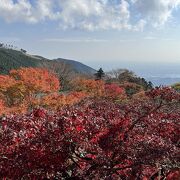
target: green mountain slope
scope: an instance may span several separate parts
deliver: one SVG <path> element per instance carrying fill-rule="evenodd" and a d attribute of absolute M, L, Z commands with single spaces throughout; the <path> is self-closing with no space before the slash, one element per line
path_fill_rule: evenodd
<path fill-rule="evenodd" d="M 71 74 L 76 74 L 89 75 L 89 76 L 93 75 L 96 71 L 90 67 L 83 64 L 77 61 L 63 59 L 61 58 L 53 60 L 50 60 L 40 56 L 36 56 L 27 54 L 20 51 L 15 50 L 11 49 L 4 48 L 0 48 L 0 73 L 3 74 L 8 74 L 8 72 L 12 69 L 16 69 L 22 67 L 44 67 L 48 69 L 53 70 L 58 74 L 58 73 L 62 73 L 62 69 L 71 72 Z"/>
<path fill-rule="evenodd" d="M 19 51 L 14 50 L 10 49 L 0 48 L 0 73 L 2 74 L 6 74 L 12 69 L 16 69 L 20 67 L 39 67 L 42 61 L 40 59 L 33 57 L 27 55 Z"/>

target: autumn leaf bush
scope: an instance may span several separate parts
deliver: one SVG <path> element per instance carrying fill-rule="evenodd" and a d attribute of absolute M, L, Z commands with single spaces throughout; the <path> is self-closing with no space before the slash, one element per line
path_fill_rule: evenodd
<path fill-rule="evenodd" d="M 116 84 L 110 83 L 112 84 L 105 84 L 105 82 L 101 80 L 86 79 L 82 78 L 78 78 L 74 79 L 72 83 L 73 89 L 68 92 L 59 92 L 60 87 L 60 83 L 58 79 L 55 74 L 51 73 L 45 69 L 37 68 L 19 68 L 21 69 L 11 70 L 9 75 L 0 75 L 0 98 L 2 102 L 1 105 L 0 114 L 26 113 L 36 107 L 44 107 L 50 110 L 57 110 L 63 106 L 76 104 L 85 98 L 92 97 L 100 98 L 104 97 L 107 99 L 111 99 L 120 101 L 126 98 L 124 89 Z"/>
<path fill-rule="evenodd" d="M 19 69 L 10 71 L 10 77 L 12 77 L 16 80 L 18 81 L 22 81 L 27 88 L 27 89 L 29 92 L 34 94 L 51 92 L 59 90 L 60 86 L 59 84 L 59 80 L 57 78 L 54 74 L 49 72 L 48 70 L 40 68 L 21 68 Z"/>
<path fill-rule="evenodd" d="M 4 111 L 5 107 L 4 108 L 4 103 L 1 99 L 0 101 L 0 113 L 2 113 Z"/>
<path fill-rule="evenodd" d="M 105 84 L 105 97 L 115 100 L 122 100 L 126 98 L 126 94 L 124 88 L 120 87 L 119 85 L 114 83 L 109 83 L 111 84 Z"/>
<path fill-rule="evenodd" d="M 125 83 L 121 83 L 120 86 L 121 88 L 125 89 L 125 91 L 128 97 L 129 95 L 130 99 L 132 96 L 140 92 L 144 91 L 143 88 L 144 87 L 140 85 L 135 83 L 127 82 L 123 82 Z"/>
<path fill-rule="evenodd" d="M 48 95 L 44 96 L 38 104 L 40 106 L 45 108 L 49 110 L 57 110 L 63 107 L 63 106 L 72 105 L 73 105 L 80 102 L 82 100 L 88 96 L 85 92 L 70 92 L 66 94 L 63 94 L 55 93 Z"/>
<path fill-rule="evenodd" d="M 180 129 L 179 125 L 180 115 L 180 93 L 172 88 L 167 87 L 155 88 L 148 91 L 144 91 L 141 86 L 133 83 L 127 83 L 119 84 L 111 83 L 107 84 L 101 80 L 85 79 L 79 78 L 74 80 L 73 85 L 73 91 L 67 92 L 59 93 L 60 84 L 55 74 L 51 73 L 44 69 L 32 68 L 22 68 L 17 70 L 12 70 L 9 75 L 0 75 L 0 179 L 80 179 L 84 180 L 99 179 L 170 179 L 177 180 L 180 174 L 179 167 L 179 139 Z"/>
<path fill-rule="evenodd" d="M 92 98 L 85 99 L 73 106 L 67 106 L 53 112 L 40 108 L 34 109 L 31 113 L 24 115 L 14 115 L 2 117 L 0 121 L 0 179 L 80 179 L 84 180 L 99 179 L 167 179 L 179 180 L 179 130 L 180 128 L 178 123 L 180 119 L 180 94 L 169 88 L 156 88 L 146 93 L 146 100 L 137 98 L 125 103 L 115 103 L 112 99 L 97 98 Z"/>
<path fill-rule="evenodd" d="M 104 97 L 108 99 L 119 100 L 125 99 L 126 97 L 126 93 L 123 87 L 120 87 L 118 84 L 114 83 L 105 83 L 105 82 L 101 80 L 86 79 L 80 78 L 78 78 L 73 81 L 73 90 L 77 92 L 84 92 L 89 97 L 96 97 L 96 98 L 100 97 Z"/>
<path fill-rule="evenodd" d="M 104 83 L 105 85 L 104 81 L 100 80 L 89 79 L 81 78 L 78 78 L 74 79 L 72 83 L 73 89 L 73 91 L 80 92 L 85 92 L 88 96 L 93 97 L 99 97 L 103 95 L 104 93 Z"/>
<path fill-rule="evenodd" d="M 38 102 L 41 97 L 48 94 L 53 93 L 58 91 L 60 87 L 59 81 L 55 74 L 49 72 L 45 69 L 37 68 L 21 68 L 19 69 L 10 71 L 9 75 L 0 75 L 0 98 L 3 102 L 5 106 L 4 108 L 5 109 L 0 112 L 1 114 L 7 112 L 11 113 L 15 112 L 20 113 L 26 112 L 29 108 L 33 108 L 33 104 Z"/>

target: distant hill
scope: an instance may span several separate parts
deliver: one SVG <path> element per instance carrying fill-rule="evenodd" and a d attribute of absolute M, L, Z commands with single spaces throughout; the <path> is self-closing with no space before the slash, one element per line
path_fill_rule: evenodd
<path fill-rule="evenodd" d="M 64 59 L 59 58 L 54 60 L 56 61 L 67 64 L 71 66 L 75 72 L 87 75 L 95 74 L 96 72 L 96 70 L 84 64 L 77 61 Z"/>
<path fill-rule="evenodd" d="M 41 56 L 35 55 L 30 55 L 25 53 L 21 51 L 10 49 L 4 48 L 0 48 L 0 73 L 3 74 L 8 74 L 8 72 L 12 69 L 16 69 L 22 67 L 46 67 L 47 69 L 54 70 L 57 74 L 59 73 L 63 73 L 62 70 L 67 72 L 67 71 L 74 75 L 75 74 L 91 76 L 93 76 L 93 74 L 97 71 L 92 68 L 77 61 L 64 59 L 60 58 L 52 60 L 45 58 Z"/>

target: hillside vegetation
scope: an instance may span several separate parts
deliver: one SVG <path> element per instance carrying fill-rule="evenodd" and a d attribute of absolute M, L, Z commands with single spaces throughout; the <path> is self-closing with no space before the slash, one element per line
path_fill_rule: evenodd
<path fill-rule="evenodd" d="M 148 82 L 143 78 L 137 76 L 132 72 L 126 69 L 119 69 L 106 73 L 101 68 L 94 73 L 93 69 L 78 62 L 61 59 L 49 60 L 39 56 L 28 55 L 25 50 L 19 51 L 10 49 L 0 48 L 0 55 L 1 70 L 0 79 L 0 179 L 64 179 L 94 180 L 99 179 L 103 180 L 134 179 L 156 179 L 179 180 L 180 175 L 179 156 L 179 142 L 180 100 L 179 85 L 178 83 L 171 87 L 159 87 L 153 88 L 151 82 Z"/>
<path fill-rule="evenodd" d="M 111 79 L 108 83 L 103 80 L 104 74 L 102 70 L 97 71 L 95 79 L 79 78 L 74 78 L 71 91 L 67 93 L 60 93 L 61 86 L 58 77 L 53 73 L 41 68 L 19 68 L 21 69 L 11 70 L 9 75 L 0 75 L 0 155 L 0 179 L 65 179 L 94 180 L 99 179 L 106 180 L 110 179 L 114 180 L 123 179 L 156 179 L 179 180 L 180 175 L 179 166 L 179 141 L 180 101 L 180 93 L 175 89 L 167 87 L 152 88 L 147 90 L 138 87 L 132 82 L 128 84 L 124 79 Z"/>
<path fill-rule="evenodd" d="M 72 78 L 81 76 L 92 77 L 93 77 L 93 75 L 96 71 L 92 68 L 77 61 L 64 59 L 60 58 L 53 60 L 48 59 L 40 56 L 32 55 L 27 54 L 25 50 L 17 50 L 0 47 L 0 74 L 8 74 L 10 70 L 15 69 L 17 69 L 21 67 L 30 67 L 45 68 L 52 72 L 56 73 L 61 82 L 61 84 L 64 90 L 70 89 L 69 88 L 69 82 L 70 82 Z"/>
<path fill-rule="evenodd" d="M 14 50 L 12 49 L 0 48 L 0 73 L 3 74 L 8 74 L 11 69 L 17 69 L 21 67 L 37 67 L 41 66 L 42 61 L 40 59 L 29 56 L 25 54 L 20 51 Z"/>

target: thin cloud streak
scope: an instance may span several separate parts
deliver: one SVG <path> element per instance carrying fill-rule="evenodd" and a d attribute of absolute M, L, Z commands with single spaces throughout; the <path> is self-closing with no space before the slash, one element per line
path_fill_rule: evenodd
<path fill-rule="evenodd" d="M 118 43 L 119 41 L 119 43 L 128 42 L 134 42 L 138 40 L 139 39 L 115 39 L 117 40 L 113 39 L 104 39 L 88 38 L 83 38 L 85 39 L 81 38 L 77 39 L 77 38 L 72 39 L 64 38 L 48 38 L 40 40 L 40 42 L 56 43 L 105 43 L 114 42 Z"/>
<path fill-rule="evenodd" d="M 93 39 L 89 38 L 83 39 L 72 39 L 58 38 L 49 38 L 41 40 L 41 42 L 46 42 L 61 43 L 95 43 L 104 42 L 108 42 L 108 40 L 102 39 Z"/>
<path fill-rule="evenodd" d="M 152 36 L 147 36 L 142 39 L 147 40 L 151 40 L 149 41 L 154 40 L 167 41 L 175 41 L 175 39 L 169 38 L 164 38 Z"/>

